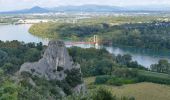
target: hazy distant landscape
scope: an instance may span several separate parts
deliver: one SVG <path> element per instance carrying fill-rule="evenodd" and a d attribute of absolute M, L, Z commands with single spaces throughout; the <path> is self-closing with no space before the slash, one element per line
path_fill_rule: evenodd
<path fill-rule="evenodd" d="M 79 6 L 61 6 L 48 8 L 46 7 L 42 7 L 36 6 L 29 9 L 30 8 L 26 9 L 16 10 L 12 11 L 0 12 L 0 14 L 20 14 L 37 13 L 47 13 L 64 12 L 169 12 L 170 7 L 167 5 L 161 6 L 163 5 L 159 5 L 151 6 L 153 5 L 149 6 L 151 5 L 145 6 L 133 6 L 123 7 L 115 6 L 99 5 L 83 5 Z"/>
<path fill-rule="evenodd" d="M 59 2 L 50 0 L 44 1 L 21 1 L 19 6 L 13 6 L 12 3 L 16 3 L 16 1 L 2 1 L 0 3 L 1 8 L 0 9 L 0 100 L 169 100 L 170 96 L 170 14 L 170 2 L 165 0 L 159 3 L 158 1 L 154 0 L 151 2 L 145 0 L 140 4 L 139 0 L 115 1 L 105 1 L 101 0 L 103 4 L 94 0 L 91 0 L 96 3 L 80 1 L 76 2 L 63 0 Z"/>

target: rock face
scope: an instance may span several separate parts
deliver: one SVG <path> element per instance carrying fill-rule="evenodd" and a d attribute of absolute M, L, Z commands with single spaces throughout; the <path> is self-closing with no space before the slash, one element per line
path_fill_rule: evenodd
<path fill-rule="evenodd" d="M 80 69 L 80 65 L 73 62 L 72 57 L 70 57 L 66 48 L 64 44 L 64 42 L 60 41 L 50 41 L 47 48 L 44 53 L 43 57 L 37 62 L 31 63 L 26 63 L 22 65 L 20 71 L 19 69 L 19 74 L 21 74 L 23 72 L 27 72 L 34 76 L 42 77 L 48 80 L 58 80 L 60 81 L 65 79 L 67 75 L 68 74 L 64 72 L 75 68 L 78 69 Z M 79 92 L 81 91 L 79 90 L 85 89 L 84 85 L 82 84 L 80 84 L 73 88 L 73 90 L 78 93 Z M 80 72 L 81 74 L 81 71 Z"/>

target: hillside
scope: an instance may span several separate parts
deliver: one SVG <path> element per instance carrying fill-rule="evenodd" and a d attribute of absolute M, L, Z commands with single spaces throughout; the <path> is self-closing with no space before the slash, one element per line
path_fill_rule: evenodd
<path fill-rule="evenodd" d="M 34 7 L 33 7 L 29 9 L 23 9 L 14 11 L 0 12 L 0 14 L 24 14 L 37 13 L 47 13 L 50 11 L 44 8 L 38 7 L 40 6 L 36 6 Z"/>
<path fill-rule="evenodd" d="M 85 78 L 85 84 L 88 85 L 89 89 L 93 89 L 92 90 L 100 87 L 101 89 L 101 87 L 106 89 L 112 92 L 112 94 L 117 96 L 120 97 L 124 96 L 131 97 L 135 97 L 136 100 L 169 100 L 170 96 L 170 86 L 168 85 L 162 85 L 153 83 L 143 82 L 144 83 L 131 84 L 120 86 L 103 85 L 92 85 L 93 81 L 94 83 L 95 77 L 91 77 L 89 78 Z"/>
<path fill-rule="evenodd" d="M 148 13 L 153 12 L 153 13 L 156 12 L 168 12 L 169 7 L 170 6 L 166 5 L 162 7 L 161 5 L 161 7 L 156 5 L 140 6 L 123 6 L 125 7 L 116 6 L 100 5 L 91 4 L 87 5 L 81 5 L 77 6 L 71 5 L 64 6 L 50 7 L 47 8 L 43 7 L 36 6 L 31 8 L 18 10 L 2 12 L 0 12 L 0 14 L 25 14 L 36 13 L 40 13 L 57 12 L 150 12 Z"/>

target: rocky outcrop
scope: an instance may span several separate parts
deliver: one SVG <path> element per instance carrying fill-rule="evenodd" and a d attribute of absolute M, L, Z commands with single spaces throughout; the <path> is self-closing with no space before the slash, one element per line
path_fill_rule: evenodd
<path fill-rule="evenodd" d="M 23 72 L 26 72 L 31 74 L 31 75 L 45 78 L 47 80 L 57 80 L 61 81 L 66 79 L 67 75 L 66 71 L 69 71 L 73 69 L 80 69 L 80 65 L 73 62 L 72 57 L 70 57 L 68 52 L 64 44 L 64 42 L 60 41 L 50 41 L 47 48 L 44 53 L 43 57 L 37 62 L 31 63 L 25 63 L 22 65 L 20 71 L 19 69 L 19 73 L 21 76 Z M 74 87 L 73 87 L 72 91 L 73 90 L 77 93 L 79 93 L 85 90 L 85 87 L 83 83 L 81 83 Z M 82 71 L 78 72 L 81 73 L 81 72 Z"/>

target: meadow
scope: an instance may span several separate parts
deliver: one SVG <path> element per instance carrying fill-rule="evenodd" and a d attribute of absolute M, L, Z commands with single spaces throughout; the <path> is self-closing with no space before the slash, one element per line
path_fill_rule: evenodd
<path fill-rule="evenodd" d="M 135 84 L 131 84 L 120 86 L 103 85 L 95 85 L 93 84 L 95 80 L 95 77 L 89 77 L 84 79 L 86 86 L 87 84 L 88 89 L 92 91 L 98 88 L 102 88 L 101 87 L 106 89 L 110 91 L 111 91 L 112 94 L 117 96 L 120 97 L 124 96 L 129 97 L 134 97 L 135 99 L 136 100 L 169 100 L 170 96 L 170 86 L 168 85 L 155 84 L 155 83 L 144 82 Z"/>

